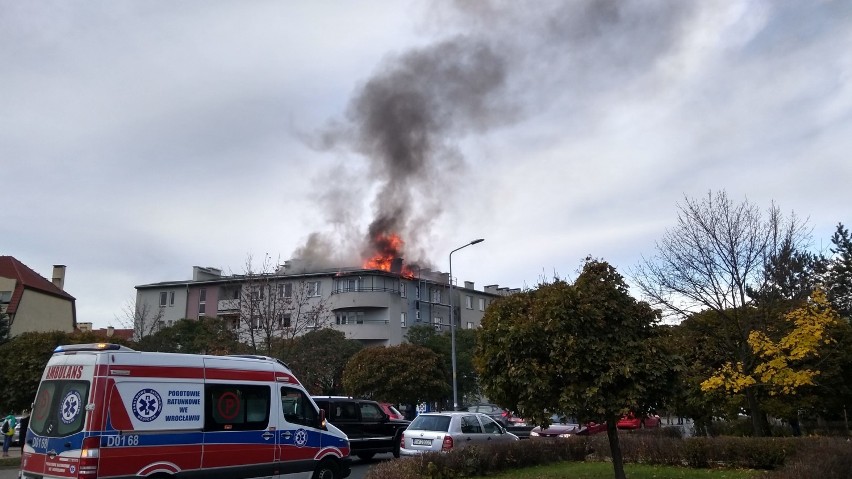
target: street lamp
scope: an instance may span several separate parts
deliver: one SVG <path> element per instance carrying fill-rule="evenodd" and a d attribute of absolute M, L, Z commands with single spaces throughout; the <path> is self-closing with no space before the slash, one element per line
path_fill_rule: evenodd
<path fill-rule="evenodd" d="M 458 410 L 457 370 L 456 350 L 455 331 L 455 325 L 453 303 L 453 296 L 454 284 L 452 272 L 452 254 L 457 251 L 466 247 L 480 243 L 485 240 L 481 238 L 472 241 L 462 246 L 451 251 L 449 255 L 449 280 L 450 284 L 449 297 L 450 321 L 451 331 L 451 354 L 452 376 L 453 398 L 453 410 Z"/>

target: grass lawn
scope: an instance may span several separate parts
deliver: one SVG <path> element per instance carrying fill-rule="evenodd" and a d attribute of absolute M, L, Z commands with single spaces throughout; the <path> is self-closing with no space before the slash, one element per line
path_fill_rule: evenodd
<path fill-rule="evenodd" d="M 607 462 L 567 462 L 543 466 L 519 469 L 500 474 L 488 476 L 488 479 L 610 479 L 614 476 L 612 464 Z M 726 469 L 698 469 L 664 466 L 625 464 L 625 472 L 628 479 L 748 479 L 764 477 L 765 473 L 761 471 Z"/>

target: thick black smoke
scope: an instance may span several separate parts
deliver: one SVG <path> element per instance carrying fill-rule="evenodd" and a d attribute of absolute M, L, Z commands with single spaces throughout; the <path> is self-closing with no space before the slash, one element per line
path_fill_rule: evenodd
<path fill-rule="evenodd" d="M 332 266 L 342 258 L 355 265 L 375 252 L 378 238 L 396 232 L 407 243 L 402 254 L 407 261 L 429 266 L 428 255 L 434 224 L 451 200 L 457 183 L 465 178 L 464 162 L 457 145 L 463 137 L 521 120 L 525 116 L 552 108 L 570 108 L 579 118 L 594 118 L 594 102 L 589 99 L 613 89 L 626 88 L 655 68 L 658 59 L 677 46 L 691 12 L 690 2 L 670 1 L 623 2 L 612 0 L 594 0 L 518 2 L 513 0 L 475 1 L 435 4 L 436 23 L 457 31 L 450 39 L 397 56 L 383 63 L 374 75 L 358 89 L 349 106 L 345 122 L 324 133 L 325 144 L 362 154 L 369 166 L 369 176 L 359 180 L 373 188 L 371 221 L 355 247 L 353 232 L 359 230 L 339 208 L 353 208 L 351 203 L 328 201 L 335 233 L 349 235 L 341 244 L 349 245 L 353 251 L 340 251 L 329 234 L 313 233 L 306 244 L 293 254 L 312 266 Z M 329 199 L 338 197 L 333 189 L 326 194 Z"/>

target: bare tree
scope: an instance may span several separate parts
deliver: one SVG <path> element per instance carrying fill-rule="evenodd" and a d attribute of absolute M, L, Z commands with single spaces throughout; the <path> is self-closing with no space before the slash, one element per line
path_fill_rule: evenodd
<path fill-rule="evenodd" d="M 276 344 L 290 340 L 309 331 L 330 326 L 330 311 L 327 297 L 323 296 L 318 282 L 289 277 L 278 270 L 277 265 L 281 262 L 273 262 L 269 255 L 265 255 L 258 269 L 254 268 L 252 257 L 248 254 L 245 266 L 245 274 L 241 283 L 239 317 L 241 335 L 250 345 L 254 351 L 272 355 Z"/>
<path fill-rule="evenodd" d="M 133 337 L 134 341 L 140 341 L 144 338 L 158 331 L 162 325 L 161 321 L 164 315 L 164 310 L 159 307 L 154 307 L 147 303 L 139 303 L 128 300 L 122 308 L 121 315 L 114 317 L 119 324 L 133 330 Z"/>
<path fill-rule="evenodd" d="M 746 343 L 751 330 L 766 328 L 766 324 L 748 310 L 754 300 L 753 294 L 764 290 L 772 279 L 766 273 L 782 248 L 803 248 L 811 236 L 793 214 L 786 219 L 774 203 L 765 214 L 747 200 L 735 205 L 723 191 L 714 194 L 711 190 L 703 199 L 685 198 L 684 203 L 678 205 L 677 227 L 667 231 L 656 247 L 656 255 L 642 260 L 632 275 L 634 281 L 651 303 L 682 319 L 702 310 L 710 310 L 733 327 L 737 334 L 729 348 L 747 367 L 755 362 Z M 750 387 L 745 394 L 751 411 L 756 434 L 764 433 L 766 425 L 755 389 Z"/>

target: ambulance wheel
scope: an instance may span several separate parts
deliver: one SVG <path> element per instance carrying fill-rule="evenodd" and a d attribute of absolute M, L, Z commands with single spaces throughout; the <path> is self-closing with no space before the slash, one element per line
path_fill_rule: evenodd
<path fill-rule="evenodd" d="M 326 459 L 320 462 L 315 471 L 311 479 L 340 479 L 341 477 L 337 463 L 331 460 Z"/>

